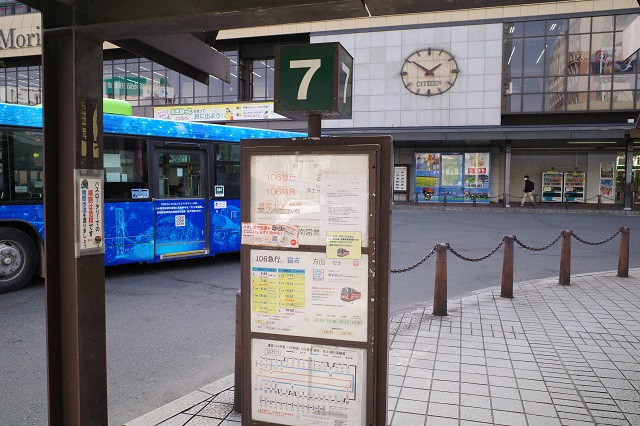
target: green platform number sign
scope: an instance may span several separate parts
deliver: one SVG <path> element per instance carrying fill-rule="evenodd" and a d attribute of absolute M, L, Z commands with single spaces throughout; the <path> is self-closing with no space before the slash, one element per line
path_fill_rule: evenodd
<path fill-rule="evenodd" d="M 353 59 L 345 49 L 338 43 L 314 44 L 277 46 L 275 56 L 275 112 L 286 116 L 297 117 L 312 114 L 320 114 L 325 118 L 350 118 L 352 113 Z"/>

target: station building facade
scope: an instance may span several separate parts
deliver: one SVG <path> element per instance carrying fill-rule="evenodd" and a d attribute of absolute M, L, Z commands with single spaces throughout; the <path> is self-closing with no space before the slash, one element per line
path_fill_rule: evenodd
<path fill-rule="evenodd" d="M 637 53 L 626 59 L 621 33 L 640 13 L 637 0 L 573 0 L 548 3 L 314 22 L 219 31 L 215 46 L 232 60 L 231 80 L 228 84 L 212 78 L 209 87 L 105 42 L 103 96 L 129 100 L 136 115 L 291 130 L 307 128 L 306 122 L 292 121 L 273 112 L 275 45 L 338 42 L 354 57 L 352 119 L 323 120 L 323 134 L 391 134 L 394 139 L 395 156 L 394 199 L 398 201 L 441 202 L 446 198 L 454 202 L 520 202 L 524 175 L 529 175 L 542 202 L 587 202 L 622 203 L 626 178 L 637 193 L 640 182 L 640 162 L 634 154 L 633 140 L 625 137 L 625 129 L 633 128 L 640 112 L 640 70 Z M 41 103 L 40 14 L 15 2 L 5 2 L 0 22 L 0 102 L 34 104 Z M 625 157 L 634 158 L 633 167 L 625 167 Z"/>

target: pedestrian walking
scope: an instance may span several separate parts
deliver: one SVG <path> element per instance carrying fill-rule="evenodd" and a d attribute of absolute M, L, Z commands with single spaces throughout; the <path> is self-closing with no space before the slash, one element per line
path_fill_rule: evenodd
<path fill-rule="evenodd" d="M 534 187 L 534 183 L 530 180 L 528 175 L 524 175 L 525 186 L 523 190 L 524 194 L 524 195 L 520 204 L 521 208 L 524 204 L 528 196 L 530 198 L 532 202 L 534 202 L 533 193 Z"/>

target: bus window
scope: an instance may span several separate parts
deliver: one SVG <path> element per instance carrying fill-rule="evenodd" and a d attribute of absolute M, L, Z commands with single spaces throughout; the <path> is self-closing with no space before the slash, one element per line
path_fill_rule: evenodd
<path fill-rule="evenodd" d="M 224 186 L 224 191 L 225 197 L 240 197 L 240 164 L 224 164 L 218 163 L 216 166 L 216 178 L 215 185 L 220 185 Z"/>
<path fill-rule="evenodd" d="M 225 197 L 240 197 L 240 148 L 239 144 L 217 143 L 215 146 L 215 156 L 216 160 L 215 171 L 215 185 L 220 185 L 224 187 L 224 193 Z"/>
<path fill-rule="evenodd" d="M 165 151 L 163 150 L 158 152 L 158 180 L 158 198 L 190 197 L 192 198 L 201 197 L 202 191 L 201 171 L 203 154 L 198 151 Z"/>
<path fill-rule="evenodd" d="M 8 153 L 8 142 L 7 131 L 2 130 L 4 131 L 0 131 L 0 201 L 4 201 L 9 200 L 9 191 L 5 187 L 5 182 L 9 182 L 8 175 L 9 170 L 8 163 L 9 154 Z"/>
<path fill-rule="evenodd" d="M 110 136 L 104 135 L 104 165 L 105 181 L 104 185 L 105 199 L 124 199 L 139 198 L 132 195 L 132 191 L 137 194 L 144 193 L 143 189 L 148 189 L 148 169 L 146 140 L 141 138 L 118 136 Z"/>
<path fill-rule="evenodd" d="M 42 132 L 30 130 L 11 130 L 3 132 L 2 139 L 3 152 L 2 154 L 3 200 L 36 200 L 41 201 L 43 196 L 43 153 Z"/>
<path fill-rule="evenodd" d="M 240 159 L 240 145 L 236 143 L 237 144 L 221 143 L 216 143 L 215 149 L 216 161 L 230 162 L 234 162 L 239 163 Z"/>

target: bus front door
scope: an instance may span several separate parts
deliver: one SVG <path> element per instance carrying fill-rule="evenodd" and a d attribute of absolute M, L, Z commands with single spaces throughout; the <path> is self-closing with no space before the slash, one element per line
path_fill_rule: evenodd
<path fill-rule="evenodd" d="M 155 254 L 160 260 L 196 256 L 201 256 L 209 254 L 209 227 L 207 218 L 207 207 L 204 197 L 207 193 L 206 165 L 204 151 L 177 149 L 163 149 L 154 149 L 154 158 L 157 174 L 157 181 L 154 186 L 155 220 Z"/>

